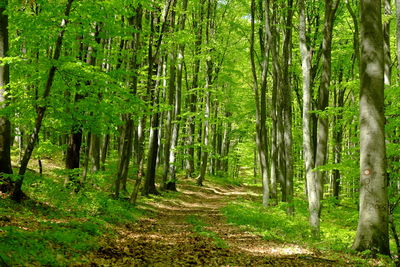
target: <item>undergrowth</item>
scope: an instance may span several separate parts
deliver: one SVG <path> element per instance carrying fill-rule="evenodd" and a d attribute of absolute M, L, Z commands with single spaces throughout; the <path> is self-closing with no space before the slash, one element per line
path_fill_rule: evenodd
<path fill-rule="evenodd" d="M 314 249 L 323 250 L 334 253 L 336 255 L 348 255 L 345 257 L 352 257 L 352 262 L 357 262 L 361 265 L 366 265 L 371 263 L 369 259 L 362 259 L 363 255 L 355 255 L 351 248 L 352 243 L 356 232 L 358 217 L 357 209 L 343 205 L 335 205 L 331 199 L 324 200 L 324 206 L 321 217 L 321 239 L 317 240 L 313 239 L 310 233 L 308 219 L 308 210 L 307 203 L 301 199 L 297 199 L 293 202 L 296 208 L 295 216 L 286 215 L 287 204 L 283 203 L 276 206 L 263 207 L 260 203 L 257 203 L 243 199 L 238 199 L 237 201 L 230 203 L 221 210 L 226 217 L 228 222 L 237 225 L 242 226 L 253 232 L 260 234 L 264 239 L 276 242 L 300 244 Z M 391 264 L 391 260 L 383 256 L 379 260 L 378 265 L 382 265 Z"/>
<path fill-rule="evenodd" d="M 91 177 L 96 184 L 90 182 L 77 193 L 74 187 L 64 187 L 64 176 L 40 176 L 34 173 L 28 173 L 23 188 L 29 198 L 20 204 L 6 198 L 0 200 L 0 265 L 11 266 L 39 265 L 54 266 L 64 266 L 74 264 L 82 264 L 89 260 L 85 258 L 89 251 L 98 249 L 100 241 L 106 235 L 114 235 L 116 226 L 132 223 L 139 217 L 143 215 L 142 211 L 132 206 L 124 199 L 114 200 L 103 185 L 109 183 L 107 173 L 100 174 L 96 177 Z"/>

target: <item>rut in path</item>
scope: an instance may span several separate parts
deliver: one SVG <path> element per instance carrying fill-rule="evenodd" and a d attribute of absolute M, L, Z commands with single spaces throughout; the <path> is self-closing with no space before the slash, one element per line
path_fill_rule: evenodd
<path fill-rule="evenodd" d="M 180 185 L 178 189 L 180 193 L 176 198 L 170 199 L 162 198 L 148 203 L 145 208 L 150 209 L 152 215 L 137 222 L 119 230 L 120 237 L 116 240 L 108 240 L 92 259 L 92 265 L 127 266 L 232 266 L 341 266 L 338 262 L 317 257 L 313 252 L 293 244 L 285 244 L 266 241 L 259 236 L 246 232 L 238 227 L 227 224 L 219 209 L 239 197 L 246 198 L 254 198 L 254 194 L 247 192 L 245 188 L 236 187 L 227 189 L 206 183 L 204 187 L 199 187 L 185 183 Z M 195 230 L 196 227 L 201 227 L 203 234 Z M 199 222 L 204 226 L 198 226 L 190 220 Z"/>

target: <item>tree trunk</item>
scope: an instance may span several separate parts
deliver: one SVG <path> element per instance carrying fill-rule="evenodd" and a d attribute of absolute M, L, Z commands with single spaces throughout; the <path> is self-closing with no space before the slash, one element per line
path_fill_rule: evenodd
<path fill-rule="evenodd" d="M 207 168 L 208 161 L 209 147 L 209 130 L 211 102 L 211 93 L 213 70 L 213 62 L 210 54 L 206 62 L 206 81 L 205 88 L 206 94 L 205 105 L 204 122 L 203 129 L 204 127 L 203 140 L 203 145 L 201 157 L 201 161 L 200 174 L 197 180 L 197 185 L 202 186 L 204 181 Z M 211 38 L 214 33 L 214 20 L 213 16 L 215 15 L 215 5 L 213 5 L 214 0 L 208 0 L 207 13 L 206 38 L 206 44 L 209 46 L 211 42 Z M 211 48 L 208 48 L 208 53 L 209 53 Z"/>
<path fill-rule="evenodd" d="M 230 140 L 230 136 L 229 136 L 231 131 L 232 125 L 230 121 L 230 117 L 233 115 L 229 112 L 226 112 L 225 115 L 226 120 L 226 124 L 224 128 L 223 138 L 222 143 L 222 148 L 221 159 L 222 157 L 221 169 L 223 172 L 228 173 L 229 167 L 229 157 Z"/>
<path fill-rule="evenodd" d="M 256 143 L 259 155 L 261 175 L 262 179 L 263 189 L 263 205 L 268 206 L 270 195 L 269 183 L 268 162 L 267 143 L 266 145 L 267 138 L 266 134 L 267 134 L 265 123 L 266 117 L 266 102 L 265 100 L 268 62 L 268 48 L 264 48 L 263 60 L 262 69 L 262 78 L 261 92 L 260 92 L 258 83 L 257 72 L 255 62 L 255 50 L 254 48 L 255 44 L 254 35 L 255 17 L 256 5 L 254 0 L 252 0 L 251 5 L 251 25 L 250 52 L 251 64 L 253 79 L 253 88 L 255 100 L 256 108 Z M 264 12 L 268 12 L 268 7 L 266 7 Z M 267 26 L 268 20 L 269 19 L 265 19 L 266 23 L 266 28 Z M 264 45 L 269 42 L 265 39 L 265 44 L 261 44 Z"/>
<path fill-rule="evenodd" d="M 101 170 L 104 171 L 106 170 L 105 165 L 105 164 L 107 157 L 109 147 L 110 139 L 110 134 L 108 133 L 103 136 L 103 140 L 101 149 L 100 160 L 101 166 Z"/>
<path fill-rule="evenodd" d="M 390 254 L 389 244 L 388 223 L 388 204 L 387 185 L 386 162 L 385 139 L 384 126 L 385 122 L 384 113 L 384 53 L 381 10 L 381 0 L 361 0 L 361 48 L 360 89 L 360 202 L 360 207 L 359 220 L 356 237 L 353 246 L 354 250 L 361 251 L 369 250 L 375 255 L 378 253 L 386 255 Z"/>
<path fill-rule="evenodd" d="M 293 155 L 292 149 L 293 144 L 292 129 L 292 90 L 290 85 L 289 68 L 289 63 L 291 56 L 292 27 L 293 7 L 293 0 L 288 0 L 287 12 L 286 29 L 283 44 L 283 60 L 282 67 L 283 71 L 282 76 L 282 102 L 283 122 L 284 134 L 283 138 L 284 143 L 285 165 L 285 184 L 286 200 L 289 205 L 287 210 L 288 214 L 294 214 L 293 195 Z"/>
<path fill-rule="evenodd" d="M 5 180 L 2 177 L 2 173 L 7 174 L 12 174 L 11 159 L 10 155 L 11 139 L 11 127 L 9 119 L 4 115 L 0 117 L 0 183 Z M 8 55 L 9 44 L 8 39 L 8 14 L 7 16 L 6 11 L 8 4 L 7 0 L 0 4 L 0 58 L 7 57 Z M 8 103 L 7 94 L 7 87 L 10 79 L 9 74 L 9 64 L 2 64 L 0 67 L 0 110 L 6 108 Z M 10 179 L 5 179 L 8 184 L 10 183 Z"/>
<path fill-rule="evenodd" d="M 145 196 L 152 194 L 158 195 L 159 193 L 156 189 L 155 183 L 156 177 L 156 166 L 158 146 L 158 137 L 159 129 L 158 131 L 159 123 L 159 117 L 160 113 L 156 110 L 159 102 L 159 85 L 157 80 L 156 84 L 152 90 L 151 96 L 153 109 L 154 114 L 151 116 L 150 125 L 149 147 L 148 154 L 147 163 L 145 185 L 144 183 L 143 193 Z M 157 69 L 157 76 L 160 76 L 162 72 L 161 68 L 163 67 L 163 64 L 159 64 Z M 153 86 L 151 82 L 148 86 Z"/>
<path fill-rule="evenodd" d="M 333 133 L 333 141 L 334 145 L 333 146 L 334 164 L 337 165 L 341 163 L 342 153 L 343 130 L 342 123 L 343 116 L 342 113 L 342 109 L 344 106 L 344 100 L 345 88 L 340 88 L 334 91 L 335 93 L 334 98 L 335 106 L 339 109 L 336 114 L 334 118 Z M 340 191 L 340 187 L 341 177 L 339 169 L 333 169 L 332 178 L 332 193 L 335 198 L 339 200 Z M 342 74 L 340 74 L 339 81 L 340 85 Z"/>
<path fill-rule="evenodd" d="M 31 155 L 37 142 L 40 130 L 47 106 L 40 106 L 36 109 L 37 114 L 34 125 L 34 129 L 30 137 L 26 148 L 24 154 L 21 164 L 19 172 L 19 177 L 16 182 L 12 195 L 12 198 L 17 201 L 21 200 L 23 196 L 22 187 L 24 178 Z M 54 53 L 53 58 L 52 56 L 53 61 L 57 61 L 60 57 L 61 53 L 62 44 L 66 26 L 69 20 L 64 19 L 69 16 L 71 9 L 72 4 L 74 0 L 68 0 L 64 14 L 61 24 L 61 30 L 58 35 L 55 46 Z M 57 67 L 56 65 L 52 65 L 50 68 L 44 90 L 42 98 L 44 102 L 48 99 L 53 83 Z"/>
<path fill-rule="evenodd" d="M 326 111 L 329 103 L 329 89 L 331 77 L 331 57 L 332 37 L 333 25 L 337 8 L 340 0 L 325 0 L 324 34 L 322 48 L 322 73 L 318 101 L 319 99 L 318 108 L 320 112 Z M 326 163 L 328 142 L 329 121 L 327 115 L 321 115 L 317 117 L 317 138 L 315 160 L 315 168 L 320 167 Z M 323 197 L 323 191 L 325 180 L 326 172 L 317 170 L 315 173 L 318 193 L 321 200 Z"/>
<path fill-rule="evenodd" d="M 391 61 L 390 40 L 390 27 L 392 11 L 391 6 L 391 0 L 384 0 L 384 14 L 389 18 L 384 22 L 383 26 L 384 56 L 384 84 L 386 85 L 390 85 L 391 83 Z"/>
<path fill-rule="evenodd" d="M 312 137 L 311 116 L 310 112 L 312 108 L 311 79 L 311 69 L 312 55 L 310 50 L 307 45 L 306 32 L 306 22 L 305 5 L 304 0 L 299 0 L 299 17 L 300 21 L 299 28 L 300 49 L 302 60 L 303 90 L 303 149 L 305 169 L 306 175 L 307 193 L 309 205 L 311 233 L 313 237 L 319 240 L 320 234 L 320 196 L 318 192 L 315 174 L 312 170 L 314 166 L 314 155 L 312 145 Z"/>
<path fill-rule="evenodd" d="M 170 166 L 169 159 L 171 147 L 172 128 L 172 124 L 174 109 L 173 111 L 174 102 L 176 91 L 176 58 L 177 54 L 176 50 L 176 46 L 173 45 L 170 49 L 169 56 L 169 69 L 168 92 L 167 97 L 168 101 L 167 103 L 169 107 L 167 111 L 167 116 L 165 124 L 165 134 L 164 157 L 164 164 L 162 180 L 161 185 L 161 190 L 164 190 L 166 187 Z M 170 22 L 171 31 L 174 32 L 175 22 L 175 12 L 174 9 L 171 13 Z"/>
<path fill-rule="evenodd" d="M 167 189 L 170 190 L 176 191 L 176 158 L 177 148 L 179 137 L 181 106 L 182 85 L 183 77 L 183 70 L 185 51 L 185 44 L 178 44 L 178 60 L 177 79 L 175 96 L 174 115 L 174 119 L 171 140 L 171 146 L 169 158 L 169 174 L 170 176 L 167 183 Z M 183 0 L 182 5 L 182 14 L 179 20 L 179 30 L 182 31 L 185 29 L 186 15 L 188 0 Z"/>
<path fill-rule="evenodd" d="M 100 171 L 100 154 L 101 136 L 98 134 L 93 133 L 91 134 L 90 151 L 90 156 L 92 168 L 91 166 L 91 172 L 94 173 Z"/>

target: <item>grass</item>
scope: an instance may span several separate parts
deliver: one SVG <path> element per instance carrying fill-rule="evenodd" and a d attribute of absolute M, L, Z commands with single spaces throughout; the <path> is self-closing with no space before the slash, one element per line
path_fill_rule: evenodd
<path fill-rule="evenodd" d="M 132 223 L 144 215 L 142 211 L 130 205 L 127 201 L 122 199 L 116 200 L 112 198 L 105 185 L 110 183 L 110 173 L 101 173 L 91 179 L 97 183 L 89 183 L 76 194 L 73 188 L 64 187 L 64 179 L 62 175 L 50 175 L 40 176 L 34 173 L 28 173 L 25 179 L 23 191 L 30 197 L 19 204 L 9 199 L 0 199 L 0 265 L 18 265 L 22 266 L 33 265 L 64 266 L 74 264 L 82 264 L 88 261 L 85 255 L 89 255 L 91 251 L 98 249 L 105 235 L 112 236 L 116 234 L 117 227 Z"/>
<path fill-rule="evenodd" d="M 350 257 L 352 261 L 362 265 L 374 264 L 389 266 L 393 263 L 386 257 L 382 256 L 378 261 L 374 263 L 369 259 L 362 259 L 369 255 L 357 255 L 350 249 L 355 236 L 358 218 L 358 213 L 356 208 L 345 206 L 347 205 L 335 205 L 331 199 L 324 200 L 324 205 L 321 217 L 321 240 L 316 240 L 311 237 L 308 221 L 308 212 L 307 203 L 300 199 L 295 199 L 295 203 L 296 212 L 294 216 L 287 215 L 285 211 L 286 207 L 285 203 L 276 206 L 264 207 L 261 204 L 239 198 L 236 202 L 230 203 L 221 210 L 226 217 L 228 222 L 237 225 L 242 226 L 253 232 L 259 234 L 267 240 L 285 243 L 293 243 L 324 251 L 330 254 L 334 257 Z"/>

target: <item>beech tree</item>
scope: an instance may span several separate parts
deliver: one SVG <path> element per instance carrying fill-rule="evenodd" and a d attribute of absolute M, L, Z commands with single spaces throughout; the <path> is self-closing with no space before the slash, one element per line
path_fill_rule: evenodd
<path fill-rule="evenodd" d="M 381 1 L 369 0 L 361 0 L 361 56 L 360 79 L 360 209 L 359 220 L 356 237 L 354 243 L 353 248 L 359 251 L 370 250 L 374 254 L 378 253 L 386 255 L 390 255 L 389 245 L 388 222 L 388 204 L 387 185 L 385 139 L 384 127 L 385 123 L 384 112 L 384 57 L 382 23 L 381 8 Z"/>

